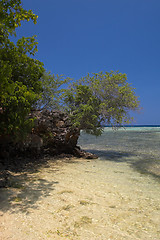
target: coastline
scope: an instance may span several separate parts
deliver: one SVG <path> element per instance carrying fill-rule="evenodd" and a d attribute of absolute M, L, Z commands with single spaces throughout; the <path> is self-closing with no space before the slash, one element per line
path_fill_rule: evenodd
<path fill-rule="evenodd" d="M 103 161 L 99 159 L 89 160 L 73 158 L 67 158 L 65 159 L 49 160 L 43 165 L 29 173 L 23 172 L 20 174 L 16 174 L 11 187 L 0 190 L 1 201 L 0 220 L 0 240 L 4 240 L 11 239 L 15 240 L 44 239 L 82 239 L 90 239 L 97 240 L 116 239 L 120 240 L 125 239 L 160 239 L 159 216 L 160 209 L 159 206 L 160 195 L 159 190 L 159 183 L 149 176 L 140 174 L 132 169 L 127 162 L 122 163 L 107 161 Z"/>

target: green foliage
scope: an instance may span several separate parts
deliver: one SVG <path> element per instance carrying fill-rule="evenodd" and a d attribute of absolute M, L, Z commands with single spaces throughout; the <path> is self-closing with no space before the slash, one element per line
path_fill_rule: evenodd
<path fill-rule="evenodd" d="M 64 101 L 66 105 L 66 109 L 70 115 L 73 125 L 89 133 L 96 135 L 100 135 L 103 130 L 103 124 L 110 124 L 114 126 L 120 126 L 131 121 L 128 112 L 131 110 L 135 110 L 138 108 L 139 104 L 133 88 L 127 83 L 127 78 L 126 74 L 122 74 L 118 72 L 101 72 L 97 74 L 96 73 L 91 76 L 89 74 L 85 77 L 72 84 L 65 94 Z"/>
<path fill-rule="evenodd" d="M 89 86 L 80 84 L 74 84 L 74 86 L 66 91 L 64 100 L 67 105 L 67 110 L 69 114 L 73 124 L 73 127 L 77 127 L 80 129 L 86 130 L 87 133 L 91 133 L 96 135 L 100 135 L 102 131 L 102 128 L 100 124 L 101 120 L 100 119 L 99 109 L 100 101 L 93 93 Z"/>
<path fill-rule="evenodd" d="M 9 46 L 9 43 L 6 48 L 0 49 L 0 80 L 1 78 L 0 87 L 0 106 L 1 110 L 0 119 L 1 123 L 0 128 L 0 134 L 16 134 L 19 132 L 21 136 L 21 132 L 25 132 L 25 128 L 26 130 L 30 124 L 29 120 L 26 119 L 27 114 L 29 113 L 31 109 L 33 104 L 39 99 L 42 89 L 42 85 L 40 79 L 44 71 L 42 63 L 37 60 L 30 58 L 26 53 L 22 53 L 22 51 L 11 42 Z"/>
<path fill-rule="evenodd" d="M 28 22 L 30 19 L 33 20 L 35 24 L 38 17 L 38 16 L 34 14 L 33 13 L 31 10 L 27 11 L 28 10 L 23 9 L 22 5 L 21 0 L 0 0 L 0 44 L 1 44 L 7 41 L 10 34 L 12 34 L 16 35 L 15 29 L 21 26 L 21 21 L 27 20 Z"/>
<path fill-rule="evenodd" d="M 32 127 L 33 119 L 27 119 L 28 114 L 32 108 L 62 108 L 62 104 L 64 104 L 65 109 L 69 114 L 73 124 L 73 127 L 77 127 L 84 130 L 89 133 L 97 135 L 101 134 L 103 130 L 103 124 L 106 123 L 119 126 L 129 122 L 131 120 L 128 114 L 129 110 L 136 110 L 139 104 L 133 88 L 127 82 L 127 76 L 118 72 L 101 72 L 90 76 L 89 74 L 85 77 L 72 84 L 67 90 L 61 89 L 70 79 L 66 79 L 62 76 L 56 76 L 44 71 L 43 64 L 37 60 L 30 57 L 37 52 L 37 42 L 35 36 L 26 38 L 23 37 L 15 44 L 9 40 L 10 35 L 16 35 L 15 29 L 21 26 L 21 21 L 28 20 L 32 20 L 36 24 L 37 16 L 31 10 L 27 11 L 23 9 L 21 0 L 0 0 L 0 124 L 0 136 L 8 134 L 22 137 Z"/>
<path fill-rule="evenodd" d="M 33 119 L 27 119 L 26 117 L 35 103 L 40 98 L 42 89 L 42 84 L 40 79 L 44 71 L 43 64 L 37 60 L 30 57 L 30 55 L 34 55 L 37 50 L 37 42 L 35 36 L 27 38 L 22 38 L 18 40 L 16 45 L 9 40 L 9 35 L 15 33 L 15 28 L 21 25 L 21 21 L 25 19 L 27 20 L 31 19 L 36 21 L 37 17 L 33 14 L 31 10 L 27 11 L 23 9 L 21 5 L 21 1 L 13 1 L 0 1 L 0 46 L 0 124 L 0 135 L 12 134 L 16 137 L 20 137 L 24 135 L 31 127 L 33 123 Z"/>
<path fill-rule="evenodd" d="M 50 109 L 57 109 L 62 108 L 61 104 L 62 94 L 64 93 L 64 89 L 63 89 L 69 81 L 71 79 L 67 78 L 63 78 L 65 77 L 62 75 L 56 75 L 52 74 L 49 72 L 44 72 L 40 80 L 42 85 L 42 92 L 41 97 L 36 104 L 36 108 L 41 109 L 45 109 L 43 108 Z"/>

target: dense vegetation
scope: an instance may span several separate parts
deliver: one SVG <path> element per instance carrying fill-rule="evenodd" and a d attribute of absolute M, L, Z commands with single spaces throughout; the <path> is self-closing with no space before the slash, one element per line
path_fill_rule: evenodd
<path fill-rule="evenodd" d="M 100 135 L 103 130 L 102 126 L 106 124 L 110 124 L 113 126 L 120 126 L 132 120 L 128 115 L 129 110 L 136 110 L 139 103 L 135 95 L 134 90 L 127 82 L 127 78 L 126 74 L 122 74 L 118 72 L 105 72 L 95 73 L 90 76 L 89 74 L 85 77 L 72 84 L 66 92 L 65 95 L 64 101 L 67 107 L 74 126 L 78 127 L 84 130 L 89 133 L 96 135 Z"/>
<path fill-rule="evenodd" d="M 128 114 L 129 110 L 133 110 L 137 109 L 139 104 L 133 88 L 127 82 L 126 74 L 122 74 L 118 72 L 108 72 L 89 75 L 75 82 L 69 85 L 68 88 L 62 89 L 63 83 L 68 83 L 68 79 L 63 78 L 63 76 L 56 76 L 46 72 L 41 62 L 32 57 L 37 52 L 37 42 L 35 36 L 19 39 L 16 44 L 10 41 L 10 35 L 16 35 L 15 29 L 21 26 L 21 21 L 27 20 L 31 20 L 36 24 L 37 16 L 31 10 L 27 11 L 23 9 L 21 0 L 0 0 L 0 136 L 11 135 L 17 138 L 23 137 L 31 130 L 34 121 L 27 116 L 33 108 L 62 108 L 67 111 L 72 121 L 74 127 L 85 130 L 92 134 L 98 135 L 102 133 L 102 125 L 106 123 L 114 125 L 121 125 L 128 122 L 130 119 Z"/>
<path fill-rule="evenodd" d="M 9 40 L 10 35 L 16 35 L 15 30 L 18 26 L 21 26 L 21 21 L 25 20 L 29 21 L 31 19 L 36 23 L 37 16 L 33 14 L 32 10 L 26 11 L 21 7 L 21 1 L 1 0 L 0 3 L 0 124 L 0 135 L 6 135 L 10 134 L 16 137 L 21 136 L 31 129 L 32 123 L 32 119 L 27 119 L 26 117 L 30 111 L 33 104 L 37 101 L 42 90 L 42 85 L 40 79 L 43 74 L 44 70 L 43 65 L 40 61 L 31 58 L 31 55 L 34 55 L 37 49 L 37 43 L 35 37 L 22 38 L 18 40 L 16 44 L 15 44 Z"/>

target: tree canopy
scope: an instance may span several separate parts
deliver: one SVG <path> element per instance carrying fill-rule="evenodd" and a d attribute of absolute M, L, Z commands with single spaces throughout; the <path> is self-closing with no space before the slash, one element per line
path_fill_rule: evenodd
<path fill-rule="evenodd" d="M 12 43 L 9 38 L 11 34 L 16 34 L 15 29 L 19 26 L 21 26 L 21 21 L 25 20 L 29 21 L 31 19 L 36 23 L 37 17 L 31 10 L 27 11 L 23 9 L 20 0 L 10 0 L 6 1 L 2 0 L 0 2 L 0 123 L 0 135 L 9 134 L 17 135 L 22 136 L 29 127 L 31 127 L 32 120 L 25 118 L 31 109 L 33 104 L 39 99 L 42 89 L 42 84 L 40 79 L 44 72 L 43 64 L 39 61 L 31 57 L 37 50 L 37 42 L 35 36 L 26 38 L 22 38 L 18 40 L 16 44 Z"/>
<path fill-rule="evenodd" d="M 16 28 L 21 26 L 21 21 L 28 20 L 32 20 L 35 24 L 38 16 L 32 13 L 32 9 L 28 11 L 22 8 L 22 0 L 0 0 L 0 123 L 0 136 L 11 134 L 16 136 L 22 136 L 31 128 L 33 120 L 27 117 L 32 108 L 45 108 L 49 109 L 56 108 L 60 108 L 67 111 L 74 126 L 84 130 L 89 133 L 99 135 L 102 133 L 104 124 L 110 124 L 114 126 L 120 126 L 130 121 L 129 110 L 135 110 L 139 107 L 139 102 L 131 85 L 127 83 L 127 78 L 126 74 L 111 71 L 111 72 L 89 74 L 85 77 L 73 83 L 66 89 L 65 89 L 69 79 L 62 76 L 55 75 L 45 71 L 43 63 L 32 57 L 37 52 L 37 42 L 35 36 L 19 39 L 16 44 L 10 41 L 10 36 L 16 33 Z M 63 84 L 65 84 L 63 89 Z"/>
<path fill-rule="evenodd" d="M 40 80 L 42 84 L 42 89 L 41 98 L 36 102 L 35 107 L 35 108 L 42 109 L 50 109 L 48 110 L 57 109 L 62 109 L 63 102 L 62 97 L 63 94 L 65 90 L 65 88 L 68 84 L 70 80 L 70 78 L 66 78 L 62 75 L 59 75 L 51 74 L 51 72 L 47 72 L 45 71 L 42 76 Z"/>
<path fill-rule="evenodd" d="M 108 124 L 115 126 L 121 126 L 126 123 L 129 123 L 132 119 L 129 115 L 129 110 L 135 110 L 139 107 L 139 102 L 135 94 L 134 90 L 128 82 L 127 84 L 127 78 L 126 74 L 110 71 L 112 72 L 105 72 L 95 73 L 89 76 L 89 74 L 85 77 L 72 84 L 66 92 L 65 94 L 64 101 L 66 105 L 66 109 L 70 116 L 74 126 L 87 132 L 92 134 L 99 135 L 103 132 L 103 125 Z"/>
<path fill-rule="evenodd" d="M 8 38 L 10 34 L 12 34 L 16 35 L 15 29 L 21 26 L 21 21 L 28 20 L 26 21 L 33 20 L 35 24 L 38 17 L 38 16 L 33 13 L 32 10 L 26 11 L 28 10 L 23 9 L 21 0 L 0 0 L 0 44 L 2 44 L 8 41 Z"/>

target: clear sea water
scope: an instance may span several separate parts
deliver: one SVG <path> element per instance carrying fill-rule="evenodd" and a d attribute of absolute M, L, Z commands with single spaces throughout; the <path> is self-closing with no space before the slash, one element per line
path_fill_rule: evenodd
<path fill-rule="evenodd" d="M 110 127 L 105 127 L 104 132 L 100 137 L 96 137 L 82 132 L 79 141 L 79 145 L 84 149 L 97 155 L 101 161 L 102 160 L 117 162 L 125 162 L 129 163 L 132 168 L 141 173 L 145 173 L 149 174 L 158 179 L 160 178 L 160 126 L 149 126 L 141 127 L 131 127 L 121 128 L 117 130 L 114 130 Z"/>
<path fill-rule="evenodd" d="M 93 189 L 92 197 L 101 196 L 99 202 L 102 207 L 104 203 L 104 207 L 101 213 L 103 217 L 103 212 L 107 209 L 105 220 L 107 222 L 106 229 L 110 226 L 112 228 L 108 231 L 112 237 L 96 238 L 97 239 L 116 239 L 141 240 L 145 239 L 158 240 L 160 239 L 160 161 L 160 126 L 137 126 L 135 127 L 130 127 L 122 128 L 116 131 L 109 127 L 105 127 L 102 136 L 97 137 L 86 134 L 82 132 L 79 141 L 79 145 L 84 149 L 95 154 L 100 158 L 93 160 L 83 161 L 83 165 L 87 172 L 87 181 L 82 175 L 84 183 L 89 185 L 89 189 Z M 113 209 L 115 206 L 115 212 L 112 208 L 110 212 L 107 207 L 110 203 Z M 115 226 L 117 233 L 113 232 Z M 109 225 L 109 220 L 112 223 Z M 106 237 L 106 232 L 103 233 Z"/>
<path fill-rule="evenodd" d="M 82 133 L 79 140 L 79 144 L 83 148 L 98 155 L 99 159 L 77 159 L 73 158 L 64 160 L 55 161 L 55 159 L 50 159 L 47 164 L 26 175 L 25 172 L 13 175 L 18 184 L 23 184 L 24 188 L 17 188 L 12 187 L 1 189 L 0 194 L 4 199 L 1 204 L 0 219 L 0 239 L 28 240 L 29 239 L 45 239 L 104 240 L 160 240 L 160 132 L 160 127 L 129 127 L 115 131 L 110 128 L 105 128 L 101 137 L 96 137 Z"/>

